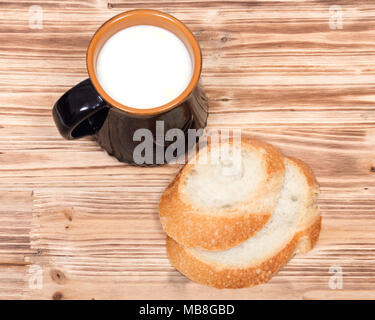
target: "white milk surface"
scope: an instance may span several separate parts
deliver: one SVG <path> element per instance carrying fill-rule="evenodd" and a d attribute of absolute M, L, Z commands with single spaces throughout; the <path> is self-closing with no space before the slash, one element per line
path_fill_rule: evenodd
<path fill-rule="evenodd" d="M 133 108 L 144 109 L 154 108 L 165 104 L 171 101 L 181 94 L 190 82 L 193 71 L 192 63 L 188 51 L 182 41 L 170 31 L 158 27 L 146 25 L 140 25 L 127 28 L 120 31 L 107 40 L 99 53 L 96 66 L 96 75 L 102 87 L 110 97 L 122 104 Z"/>

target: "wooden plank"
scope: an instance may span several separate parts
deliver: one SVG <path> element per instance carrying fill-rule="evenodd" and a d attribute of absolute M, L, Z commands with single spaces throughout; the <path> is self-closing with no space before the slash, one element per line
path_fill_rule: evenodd
<path fill-rule="evenodd" d="M 366 224 L 361 220 L 331 208 L 322 206 L 323 216 L 323 230 L 317 247 L 307 255 L 295 257 L 268 285 L 240 290 L 218 290 L 192 283 L 178 273 L 170 266 L 165 250 L 165 236 L 161 229 L 157 214 L 158 192 L 152 193 L 145 200 L 143 192 L 127 194 L 122 190 L 115 189 L 106 191 L 84 191 L 80 188 L 54 190 L 41 190 L 34 193 L 34 219 L 38 220 L 39 229 L 33 229 L 32 238 L 38 239 L 37 245 L 32 248 L 42 253 L 29 261 L 44 268 L 43 282 L 47 288 L 42 292 L 44 298 L 50 298 L 59 293 L 65 298 L 83 299 L 118 298 L 134 299 L 143 297 L 156 298 L 155 293 L 167 285 L 167 289 L 163 297 L 172 298 L 175 293 L 180 290 L 177 298 L 205 297 L 216 299 L 227 297 L 242 299 L 266 297 L 274 299 L 280 298 L 280 293 L 286 288 L 290 288 L 289 298 L 301 298 L 304 292 L 322 289 L 329 290 L 330 267 L 339 264 L 343 271 L 345 289 L 368 289 L 374 286 L 375 278 L 370 276 L 375 272 L 375 253 L 372 249 L 375 244 L 375 220 L 372 212 L 358 212 L 365 215 Z M 56 270 L 63 275 L 63 284 L 52 275 Z M 31 297 L 37 297 L 40 292 L 30 292 Z M 97 290 L 96 280 L 104 290 Z M 119 287 L 110 284 L 114 281 Z M 156 290 L 149 290 L 150 286 Z"/>
<path fill-rule="evenodd" d="M 22 297 L 26 286 L 28 267 L 27 257 L 33 254 L 30 244 L 30 236 L 32 217 L 32 191 L 9 191 L 9 189 L 0 191 L 0 201 L 1 205 L 0 212 L 0 299 L 18 299 Z"/>
<path fill-rule="evenodd" d="M 373 125 L 374 108 L 370 106 L 374 93 L 372 84 L 373 70 L 369 61 L 373 60 L 371 38 L 374 32 L 368 22 L 373 5 L 361 3 L 356 6 L 344 6 L 345 16 L 352 17 L 347 19 L 344 30 L 330 30 L 328 23 L 328 6 L 323 3 L 315 6 L 313 11 L 310 3 L 290 3 L 283 11 L 273 10 L 275 3 L 266 3 L 257 6 L 255 11 L 248 12 L 236 4 L 220 5 L 220 10 L 210 6 L 206 11 L 198 10 L 199 5 L 183 7 L 179 4 L 173 13 L 188 24 L 195 33 L 201 44 L 204 56 L 203 80 L 211 103 L 211 116 L 209 120 L 212 125 L 221 126 L 230 118 L 232 126 L 244 126 L 263 123 L 268 119 L 268 124 L 306 124 L 306 112 L 309 112 L 309 123 L 323 123 L 328 125 L 365 124 Z M 0 75 L 0 81 L 4 83 L 3 90 L 8 94 L 10 87 L 14 93 L 19 89 L 23 93 L 27 91 L 36 92 L 53 90 L 53 94 L 47 94 L 43 104 L 49 108 L 63 91 L 87 76 L 84 65 L 85 50 L 92 34 L 100 23 L 124 9 L 133 9 L 126 4 L 116 3 L 112 10 L 100 11 L 94 9 L 83 15 L 78 11 L 55 9 L 48 9 L 44 16 L 45 22 L 43 32 L 36 31 L 31 39 L 25 39 L 22 32 L 26 32 L 28 15 L 26 10 L 22 16 L 8 9 L 3 28 L 17 28 L 20 32 L 11 38 L 4 31 L 2 42 L 2 49 L 10 48 L 21 55 L 26 51 L 29 58 L 23 63 L 13 57 L 3 59 L 8 71 Z M 34 123 L 30 119 L 52 126 L 48 112 L 39 104 L 34 108 L 28 108 L 27 112 L 17 107 L 12 107 L 12 113 L 6 116 L 11 124 L 23 126 Z M 214 16 L 213 22 L 201 29 L 206 22 L 208 12 Z M 31 65 L 38 67 L 38 74 L 33 73 Z M 86 27 L 84 31 L 79 28 L 83 23 Z"/>
<path fill-rule="evenodd" d="M 343 30 L 331 30 L 329 26 L 329 10 L 331 2 L 310 0 L 208 1 L 185 0 L 179 1 L 68 0 L 26 1 L 7 0 L 0 3 L 0 199 L 0 298 L 43 298 L 47 299 L 92 298 L 172 298 L 235 299 L 288 298 L 301 299 L 336 298 L 372 298 L 374 293 L 375 265 L 374 247 L 375 243 L 375 117 L 373 80 L 375 71 L 375 25 L 374 20 L 375 4 L 364 0 L 344 0 L 339 3 L 343 11 Z M 169 12 L 187 24 L 200 42 L 204 58 L 202 80 L 209 99 L 210 114 L 208 122 L 210 128 L 237 128 L 274 144 L 285 154 L 299 157 L 312 166 L 321 185 L 320 205 L 323 213 L 323 230 L 317 246 L 310 254 L 296 257 L 267 284 L 252 288 L 237 290 L 218 290 L 193 283 L 174 270 L 169 263 L 164 246 L 165 236 L 158 221 L 157 204 L 161 193 L 178 171 L 180 166 L 170 165 L 153 168 L 138 168 L 119 163 L 102 151 L 91 137 L 72 142 L 63 140 L 58 133 L 51 118 L 51 107 L 62 93 L 87 76 L 85 65 L 86 49 L 92 35 L 103 22 L 118 13 L 137 8 L 152 8 Z M 43 29 L 29 29 L 30 5 L 40 5 L 43 11 Z M 332 265 L 343 268 L 343 290 L 329 290 Z M 36 271 L 41 270 L 42 287 L 30 285 Z"/>

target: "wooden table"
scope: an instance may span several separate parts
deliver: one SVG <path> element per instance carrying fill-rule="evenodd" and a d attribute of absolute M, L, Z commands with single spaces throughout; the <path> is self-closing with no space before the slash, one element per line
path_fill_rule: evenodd
<path fill-rule="evenodd" d="M 375 298 L 375 2 L 363 0 L 326 1 L 322 0 L 238 1 L 135 1 L 115 0 L 24 1 L 8 0 L 0 3 L 0 298 L 87 299 L 180 298 L 231 299 L 286 298 L 307 299 L 330 298 Z M 200 42 L 204 58 L 202 78 L 209 100 L 210 114 L 207 126 L 214 128 L 239 128 L 276 145 L 286 154 L 299 157 L 312 166 L 321 185 L 320 204 L 323 216 L 323 227 L 318 245 L 312 252 L 295 258 L 267 284 L 241 290 L 220 290 L 193 283 L 170 266 L 165 249 L 165 236 L 158 221 L 157 205 L 160 195 L 180 168 L 175 165 L 141 169 L 120 163 L 103 152 L 90 137 L 75 141 L 64 141 L 56 130 L 51 115 L 52 106 L 62 93 L 86 77 L 85 52 L 92 34 L 107 19 L 120 12 L 135 8 L 152 8 L 168 12 L 187 24 Z M 331 290 L 329 283 L 337 270 L 332 267 L 342 268 L 343 289 Z M 34 5 L 41 5 L 43 22 L 40 26 L 36 19 Z M 336 18 L 342 9 L 342 29 Z"/>

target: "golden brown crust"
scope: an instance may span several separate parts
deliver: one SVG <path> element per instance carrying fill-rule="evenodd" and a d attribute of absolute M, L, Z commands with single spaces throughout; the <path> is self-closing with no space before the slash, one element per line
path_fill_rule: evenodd
<path fill-rule="evenodd" d="M 172 235 L 186 246 L 193 247 L 199 246 L 209 250 L 223 250 L 241 243 L 252 236 L 266 224 L 271 215 L 247 214 L 241 215 L 215 216 L 213 215 L 181 213 L 172 211 L 167 218 L 161 217 L 165 232 Z M 172 219 L 173 223 L 166 222 L 165 219 Z"/>
<path fill-rule="evenodd" d="M 272 174 L 280 171 L 284 171 L 285 169 L 284 163 L 282 159 L 283 158 L 278 149 L 276 148 L 272 145 L 266 142 L 259 140 L 251 138 L 245 137 L 247 138 L 243 138 L 245 142 L 254 146 L 265 149 L 267 151 L 266 156 L 267 168 L 267 172 L 268 174 Z"/>
<path fill-rule="evenodd" d="M 311 250 L 315 245 L 316 244 L 320 234 L 321 226 L 321 221 L 322 219 L 320 215 L 315 218 L 314 222 L 309 225 L 305 230 L 299 231 L 296 235 L 296 236 L 299 240 L 298 239 L 297 249 L 297 253 L 303 254 Z"/>
<path fill-rule="evenodd" d="M 237 207 L 229 208 L 221 211 L 226 214 L 220 214 L 219 210 L 213 209 L 209 212 L 202 212 L 202 209 L 196 208 L 193 204 L 183 200 L 178 189 L 194 166 L 190 164 L 185 165 L 179 173 L 167 188 L 160 199 L 159 206 L 159 214 L 162 225 L 167 234 L 185 246 L 192 247 L 200 247 L 209 250 L 224 250 L 237 245 L 254 235 L 265 225 L 270 218 L 277 201 L 277 197 L 280 191 L 283 181 L 285 169 L 282 156 L 276 148 L 265 142 L 250 138 L 243 138 L 241 144 L 248 148 L 264 149 L 265 161 L 268 174 L 268 179 L 266 179 L 264 188 L 260 190 L 262 194 L 256 197 L 259 198 L 268 192 L 275 194 L 274 206 L 263 212 L 256 212 L 250 208 L 246 211 Z"/>
<path fill-rule="evenodd" d="M 241 268 L 218 268 L 202 261 L 198 259 L 182 246 L 171 238 L 167 236 L 167 250 L 169 258 L 173 266 L 183 274 L 192 280 L 197 282 L 219 288 L 241 288 L 248 287 L 267 282 L 274 274 L 278 272 L 281 267 L 286 264 L 288 260 L 292 257 L 302 237 L 307 237 L 312 248 L 318 239 L 321 225 L 321 217 L 319 216 L 309 227 L 302 231 L 295 234 L 292 240 L 280 251 L 271 258 L 263 262 L 256 266 L 252 266 Z"/>

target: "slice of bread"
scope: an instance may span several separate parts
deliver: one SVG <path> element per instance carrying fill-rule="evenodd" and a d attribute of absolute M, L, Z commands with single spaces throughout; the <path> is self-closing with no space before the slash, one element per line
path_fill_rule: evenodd
<path fill-rule="evenodd" d="M 275 211 L 268 223 L 254 236 L 237 246 L 223 251 L 210 251 L 201 249 L 184 247 L 171 238 L 167 236 L 167 250 L 171 263 L 182 273 L 194 281 L 219 288 L 238 288 L 247 287 L 266 282 L 291 258 L 296 251 L 305 252 L 311 249 L 317 240 L 320 232 L 321 218 L 316 203 L 316 196 L 318 192 L 318 184 L 311 170 L 302 161 L 289 158 L 285 158 L 286 171 L 284 181 Z"/>
<path fill-rule="evenodd" d="M 163 194 L 159 203 L 159 214 L 162 225 L 167 234 L 181 244 L 188 247 L 198 247 L 210 250 L 222 250 L 230 248 L 244 241 L 258 232 L 269 220 L 275 208 L 284 178 L 285 168 L 283 158 L 276 148 L 266 143 L 254 139 L 242 138 L 241 144 L 236 145 L 231 141 L 220 144 L 213 144 L 204 149 L 207 161 L 201 163 L 202 149 L 198 154 L 198 159 L 185 165 Z M 229 151 L 229 156 L 225 153 L 220 153 L 222 147 L 227 147 Z"/>

